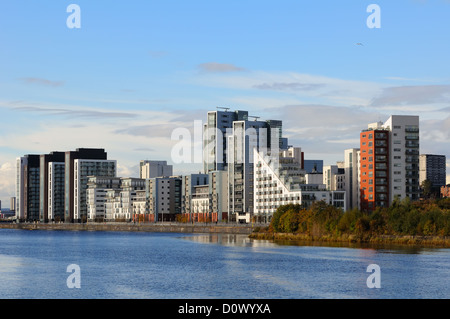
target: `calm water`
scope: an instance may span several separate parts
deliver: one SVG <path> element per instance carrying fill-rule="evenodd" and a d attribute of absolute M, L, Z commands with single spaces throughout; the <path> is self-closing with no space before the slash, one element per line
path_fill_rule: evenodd
<path fill-rule="evenodd" d="M 450 298 L 450 249 L 388 249 L 279 245 L 265 241 L 251 241 L 244 236 L 222 235 L 96 232 L 32 231 L 0 229 L 0 298 L 64 298 L 103 298 L 112 299 L 121 298 L 182 299 L 265 298 L 282 299 L 329 298 Z M 370 264 L 378 264 L 381 270 L 381 288 L 368 289 L 366 281 L 371 274 L 365 271 Z M 69 264 L 77 264 L 80 268 L 81 288 L 68 289 L 67 279 L 71 274 L 66 271 Z"/>

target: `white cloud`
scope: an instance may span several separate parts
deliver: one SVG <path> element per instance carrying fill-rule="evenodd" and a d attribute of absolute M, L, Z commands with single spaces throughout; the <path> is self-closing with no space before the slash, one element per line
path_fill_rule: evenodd
<path fill-rule="evenodd" d="M 45 86 L 54 87 L 58 87 L 64 85 L 64 81 L 54 81 L 42 78 L 30 77 L 26 77 L 24 78 L 20 78 L 21 81 L 27 84 L 35 84 Z"/>
<path fill-rule="evenodd" d="M 0 163 L 0 200 L 2 200 L 2 207 L 9 207 L 9 198 L 15 196 L 15 179 L 16 169 L 14 161 L 3 162 L 3 159 Z"/>
<path fill-rule="evenodd" d="M 207 87 L 215 87 L 239 90 L 244 90 L 257 94 L 261 97 L 265 97 L 270 94 L 278 96 L 289 96 L 298 99 L 298 103 L 307 102 L 347 106 L 356 105 L 368 106 L 373 96 L 381 93 L 385 85 L 374 82 L 354 81 L 315 75 L 297 73 L 295 72 L 274 72 L 251 71 L 243 73 L 235 74 L 207 74 L 192 80 L 197 84 Z"/>

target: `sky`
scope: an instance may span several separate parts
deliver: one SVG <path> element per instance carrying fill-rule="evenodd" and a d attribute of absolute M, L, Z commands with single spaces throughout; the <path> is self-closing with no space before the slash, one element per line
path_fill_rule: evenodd
<path fill-rule="evenodd" d="M 172 153 L 179 140 L 172 135 L 177 128 L 189 130 L 195 142 L 194 125 L 206 120 L 206 112 L 220 107 L 249 111 L 250 115 L 283 121 L 283 135 L 289 138 L 289 144 L 302 148 L 306 159 L 322 159 L 327 166 L 343 159 L 345 149 L 359 147 L 359 134 L 370 123 L 387 120 L 390 115 L 418 115 L 420 119 L 420 153 L 447 155 L 447 183 L 450 183 L 450 0 L 407 0 L 385 1 L 325 0 L 307 1 L 295 0 L 160 1 L 2 0 L 0 14 L 0 199 L 4 208 L 9 206 L 9 198 L 15 195 L 15 159 L 21 156 L 92 147 L 105 149 L 109 159 L 117 160 L 119 177 L 138 177 L 139 160 L 165 160 L 174 165 L 174 175 L 201 171 L 202 167 L 194 157 L 191 163 L 176 163 Z M 72 3 L 78 5 L 79 11 L 67 10 Z M 367 10 L 372 3 L 378 5 L 378 10 Z M 79 22 L 79 28 L 71 26 Z"/>

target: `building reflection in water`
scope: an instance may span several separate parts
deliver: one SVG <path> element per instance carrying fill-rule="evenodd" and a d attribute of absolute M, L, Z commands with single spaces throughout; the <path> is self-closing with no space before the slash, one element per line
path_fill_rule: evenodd
<path fill-rule="evenodd" d="M 272 247 L 276 246 L 272 241 L 266 240 L 255 240 L 248 237 L 248 235 L 232 234 L 223 234 L 220 233 L 216 234 L 202 234 L 190 236 L 182 237 L 185 239 L 201 243 L 218 244 L 226 246 L 254 247 Z"/>

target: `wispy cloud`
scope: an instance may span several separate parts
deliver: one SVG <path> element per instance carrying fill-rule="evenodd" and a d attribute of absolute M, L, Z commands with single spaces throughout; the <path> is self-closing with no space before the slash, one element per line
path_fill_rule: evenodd
<path fill-rule="evenodd" d="M 371 106 L 391 106 L 414 105 L 442 103 L 450 103 L 450 85 L 420 85 L 418 86 L 401 86 L 384 88 L 380 95 L 374 97 L 371 102 Z"/>
<path fill-rule="evenodd" d="M 116 112 L 91 110 L 87 109 L 84 110 L 78 109 L 46 108 L 33 106 L 18 106 L 11 109 L 24 112 L 32 112 L 45 113 L 49 115 L 60 116 L 65 116 L 71 118 L 87 118 L 96 119 L 119 118 L 134 118 L 138 115 L 136 114 L 124 112 Z"/>
<path fill-rule="evenodd" d="M 160 58 L 164 57 L 168 55 L 168 52 L 164 51 L 149 51 L 148 54 L 153 58 Z"/>
<path fill-rule="evenodd" d="M 266 83 L 255 85 L 253 87 L 258 89 L 265 90 L 286 91 L 309 91 L 324 87 L 325 85 L 326 84 L 318 83 L 301 83 L 297 82 L 285 83 L 280 83 L 276 82 L 270 84 Z"/>
<path fill-rule="evenodd" d="M 64 85 L 64 81 L 54 81 L 42 78 L 30 77 L 26 77 L 24 78 L 20 78 L 21 81 L 27 84 L 35 84 L 45 86 L 54 87 L 58 87 Z"/>
<path fill-rule="evenodd" d="M 209 63 L 203 63 L 199 65 L 198 64 L 198 68 L 203 72 L 210 73 L 217 73 L 232 72 L 243 71 L 246 69 L 231 64 L 221 63 L 211 62 Z"/>

